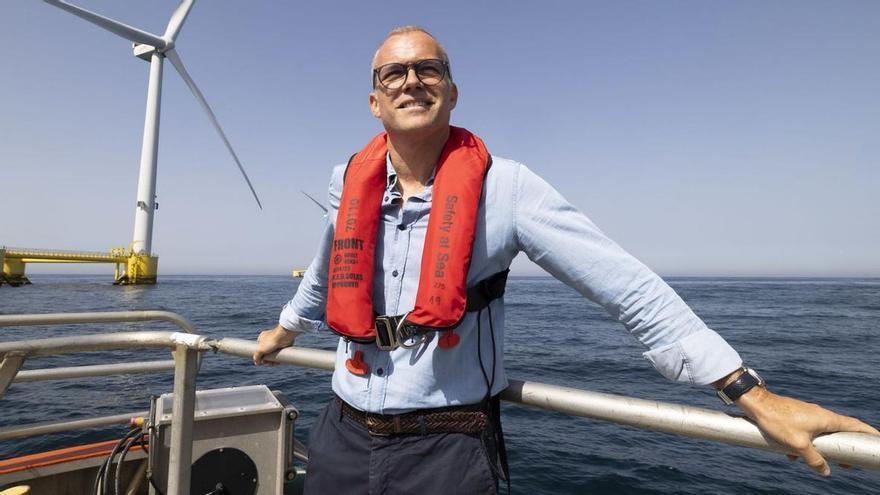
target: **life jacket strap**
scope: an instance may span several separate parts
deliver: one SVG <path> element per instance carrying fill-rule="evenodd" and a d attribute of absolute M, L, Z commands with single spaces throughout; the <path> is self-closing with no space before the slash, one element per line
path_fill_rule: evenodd
<path fill-rule="evenodd" d="M 415 325 L 405 321 L 407 314 L 391 316 L 387 315 L 377 316 L 375 320 L 376 338 L 376 346 L 383 350 L 393 350 L 401 346 L 410 347 L 415 346 L 402 344 L 412 338 L 422 336 L 433 331 L 447 331 L 453 329 L 440 329 Z M 505 292 L 509 269 L 506 269 L 482 280 L 473 286 L 467 288 L 467 299 L 466 312 L 476 312 L 485 309 L 494 300 L 502 297 Z"/>
<path fill-rule="evenodd" d="M 492 301 L 504 296 L 509 269 L 506 269 L 482 280 L 475 285 L 467 289 L 467 298 L 466 311 L 469 312 L 479 311 L 486 308 Z"/>

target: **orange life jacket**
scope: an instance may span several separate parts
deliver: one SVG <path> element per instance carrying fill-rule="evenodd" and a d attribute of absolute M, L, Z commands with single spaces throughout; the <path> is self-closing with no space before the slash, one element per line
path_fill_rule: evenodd
<path fill-rule="evenodd" d="M 464 316 L 467 306 L 467 278 L 476 226 L 476 219 L 484 179 L 491 162 L 490 156 L 482 140 L 463 128 L 450 127 L 450 134 L 436 166 L 432 197 L 432 204 L 422 256 L 419 285 L 414 308 L 406 317 L 405 323 L 419 327 L 445 331 L 456 327 Z M 352 341 L 366 343 L 372 342 L 376 339 L 375 317 L 372 301 L 375 251 L 382 199 L 387 186 L 386 160 L 387 150 L 387 133 L 381 133 L 349 161 L 346 171 L 330 258 L 326 315 L 328 325 L 336 332 Z"/>

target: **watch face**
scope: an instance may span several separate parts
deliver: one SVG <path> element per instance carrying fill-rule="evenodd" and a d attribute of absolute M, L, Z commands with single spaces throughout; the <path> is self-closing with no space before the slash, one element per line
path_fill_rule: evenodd
<path fill-rule="evenodd" d="M 743 372 L 736 379 L 721 390 L 717 391 L 717 394 L 726 405 L 731 405 L 743 395 L 756 386 L 764 386 L 764 381 L 756 371 L 750 368 L 743 368 Z"/>
<path fill-rule="evenodd" d="M 763 386 L 765 383 L 765 381 L 754 369 L 750 368 L 745 368 L 746 373 L 747 373 L 753 376 L 758 382 L 757 386 Z"/>

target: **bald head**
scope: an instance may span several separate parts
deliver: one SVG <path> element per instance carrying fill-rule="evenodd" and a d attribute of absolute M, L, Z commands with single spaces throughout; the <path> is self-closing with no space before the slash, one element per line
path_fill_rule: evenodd
<path fill-rule="evenodd" d="M 414 25 L 406 25 L 393 28 L 384 38 L 377 49 L 372 60 L 371 69 L 371 80 L 372 78 L 372 71 L 384 63 L 384 61 L 380 60 L 384 46 L 393 38 L 404 35 L 424 35 L 431 39 L 436 46 L 439 58 L 447 64 L 447 77 L 452 80 L 451 70 L 448 69 L 449 65 L 449 58 L 445 49 L 442 45 L 432 34 L 422 27 Z"/>

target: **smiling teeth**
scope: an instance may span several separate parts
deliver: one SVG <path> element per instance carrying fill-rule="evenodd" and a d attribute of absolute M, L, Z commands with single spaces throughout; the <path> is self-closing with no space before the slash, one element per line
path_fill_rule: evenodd
<path fill-rule="evenodd" d="M 406 103 L 403 107 L 404 108 L 417 107 L 424 107 L 428 105 L 426 102 L 425 102 L 414 101 Z"/>

